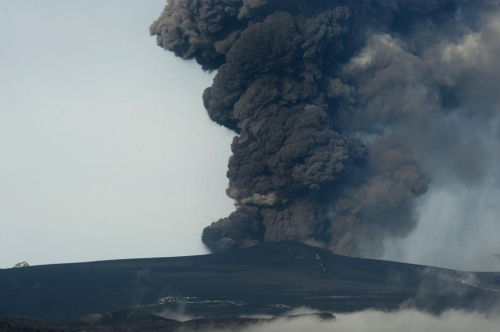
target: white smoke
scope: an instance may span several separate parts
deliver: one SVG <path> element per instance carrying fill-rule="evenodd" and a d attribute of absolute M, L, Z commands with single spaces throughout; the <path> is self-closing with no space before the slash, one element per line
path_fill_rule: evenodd
<path fill-rule="evenodd" d="M 470 313 L 458 311 L 450 311 L 445 313 L 438 317 L 412 310 L 398 311 L 400 312 L 389 313 L 377 311 L 366 311 L 357 313 L 337 315 L 336 320 L 332 321 L 321 320 L 313 316 L 307 316 L 295 318 L 281 318 L 271 322 L 258 324 L 248 328 L 240 330 L 240 332 L 301 332 L 305 331 L 326 332 L 362 332 L 366 331 L 373 332 L 391 332 L 395 331 L 414 332 L 469 332 L 473 331 L 488 332 L 495 332 L 499 330 L 500 322 L 500 316 L 488 316 L 474 312 Z"/>

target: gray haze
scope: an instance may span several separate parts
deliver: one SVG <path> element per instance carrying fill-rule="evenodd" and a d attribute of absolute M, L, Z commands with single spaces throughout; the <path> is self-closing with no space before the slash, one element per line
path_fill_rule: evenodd
<path fill-rule="evenodd" d="M 489 233 L 498 234 L 496 203 L 498 183 L 498 123 L 500 67 L 496 58 L 499 46 L 499 1 L 311 1 L 171 0 L 151 29 L 159 45 L 185 59 L 194 59 L 206 70 L 218 70 L 212 85 L 203 94 L 204 105 L 213 121 L 235 132 L 229 164 L 227 194 L 236 201 L 237 211 L 205 228 L 202 241 L 213 251 L 222 251 L 268 241 L 298 240 L 327 247 L 336 253 L 417 261 L 426 249 L 418 229 L 418 220 L 423 219 L 432 235 L 426 239 L 435 242 L 433 263 L 464 268 L 489 269 L 499 245 L 497 234 L 480 243 L 489 257 L 478 257 L 469 240 L 475 245 Z M 459 196 L 461 206 L 454 209 L 446 205 L 446 191 Z M 430 214 L 435 204 L 440 205 L 448 220 L 443 221 L 440 213 Z M 450 259 L 448 251 L 463 250 Z M 453 222 L 456 234 L 446 229 Z M 441 225 L 443 232 L 435 232 L 435 225 Z M 417 228 L 416 237 L 407 238 Z"/>

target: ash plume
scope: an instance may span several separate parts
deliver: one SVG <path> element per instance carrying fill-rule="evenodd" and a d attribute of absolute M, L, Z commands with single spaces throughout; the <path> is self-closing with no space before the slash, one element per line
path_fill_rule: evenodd
<path fill-rule="evenodd" d="M 378 257 L 384 253 L 384 239 L 406 237 L 417 225 L 416 199 L 427 192 L 431 177 L 439 173 L 439 166 L 433 167 L 432 156 L 439 155 L 459 181 L 477 181 L 485 172 L 480 161 L 487 157 L 480 145 L 470 147 L 453 125 L 452 119 L 462 123 L 474 118 L 478 121 L 490 121 L 495 117 L 498 98 L 491 88 L 482 91 L 482 112 L 468 112 L 466 105 L 474 104 L 473 83 L 481 80 L 467 51 L 467 37 L 480 46 L 482 38 L 498 38 L 481 23 L 486 15 L 499 6 L 497 1 L 402 0 L 366 1 L 343 0 L 170 0 L 159 18 L 150 27 L 151 34 L 157 36 L 158 45 L 185 59 L 194 59 L 206 70 L 218 70 L 213 83 L 203 94 L 204 105 L 213 121 L 236 132 L 231 147 L 233 154 L 229 161 L 227 195 L 236 201 L 237 210 L 229 216 L 213 223 L 203 231 L 202 241 L 213 251 L 218 252 L 264 242 L 295 240 L 323 246 L 337 253 Z M 484 43 L 483 65 L 498 70 L 498 65 L 491 56 L 496 50 Z M 460 164 L 452 162 L 458 153 L 471 154 Z"/>

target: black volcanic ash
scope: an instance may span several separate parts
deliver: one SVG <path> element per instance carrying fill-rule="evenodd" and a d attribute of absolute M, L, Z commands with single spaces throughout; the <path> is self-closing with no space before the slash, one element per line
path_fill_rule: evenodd
<path fill-rule="evenodd" d="M 415 199 L 428 190 L 429 178 L 417 161 L 417 152 L 424 154 L 431 145 L 422 146 L 423 129 L 437 136 L 431 125 L 438 115 L 447 116 L 446 106 L 453 97 L 455 82 L 443 72 L 439 78 L 432 71 L 434 63 L 424 56 L 435 42 L 431 37 L 449 33 L 454 41 L 468 32 L 457 18 L 462 1 L 432 0 L 355 1 L 313 0 L 171 0 L 149 30 L 162 47 L 185 59 L 195 59 L 206 70 L 218 70 L 212 86 L 206 89 L 202 99 L 211 119 L 237 133 L 231 146 L 233 154 L 229 161 L 227 194 L 236 201 L 237 210 L 228 217 L 213 223 L 203 231 L 203 241 L 211 250 L 218 252 L 264 242 L 295 240 L 322 245 L 337 253 L 377 256 L 383 253 L 383 241 L 388 237 L 406 237 L 416 225 Z M 476 12 L 495 1 L 477 1 L 470 12 Z M 445 143 L 437 143 L 433 149 L 446 148 Z"/>

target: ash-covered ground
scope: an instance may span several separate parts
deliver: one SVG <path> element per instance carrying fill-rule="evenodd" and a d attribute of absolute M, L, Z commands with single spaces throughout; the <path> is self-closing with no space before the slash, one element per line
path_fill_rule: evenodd
<path fill-rule="evenodd" d="M 0 316 L 24 316 L 48 319 L 76 319 L 96 313 L 119 309 L 138 309 L 176 319 L 182 316 L 187 318 L 251 315 L 283 315 L 296 308 L 308 307 L 320 312 L 348 313 L 371 309 L 391 311 L 409 307 L 435 314 L 450 310 L 474 310 L 486 313 L 495 312 L 500 302 L 500 273 L 473 273 L 385 261 L 355 258 L 337 255 L 325 249 L 309 246 L 299 242 L 283 242 L 258 245 L 229 252 L 199 256 L 108 261 L 87 263 L 52 265 L 0 270 Z"/>

